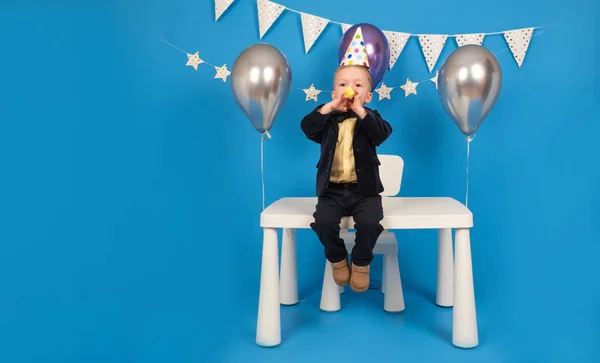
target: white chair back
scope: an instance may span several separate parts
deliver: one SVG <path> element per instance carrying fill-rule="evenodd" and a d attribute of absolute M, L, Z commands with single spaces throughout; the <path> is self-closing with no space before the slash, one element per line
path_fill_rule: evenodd
<path fill-rule="evenodd" d="M 378 155 L 381 164 L 379 169 L 380 171 L 380 178 L 385 190 L 380 195 L 384 197 L 395 196 L 399 194 L 402 180 L 404 161 L 400 156 L 394 155 Z"/>

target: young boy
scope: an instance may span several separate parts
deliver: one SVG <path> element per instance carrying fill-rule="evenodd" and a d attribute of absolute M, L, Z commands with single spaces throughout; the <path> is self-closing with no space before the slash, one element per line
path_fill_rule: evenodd
<path fill-rule="evenodd" d="M 383 229 L 379 222 L 384 218 L 380 193 L 384 190 L 379 175 L 379 160 L 375 149 L 390 136 L 392 129 L 389 123 L 383 119 L 377 111 L 364 107 L 372 98 L 372 79 L 367 67 L 360 65 L 348 65 L 343 62 L 334 75 L 334 88 L 331 102 L 319 106 L 304 118 L 301 123 L 302 130 L 309 139 L 321 145 L 321 153 L 318 165 L 316 188 L 318 199 L 314 215 L 315 221 L 311 225 L 325 249 L 325 256 L 332 264 L 334 281 L 340 286 L 349 285 L 354 292 L 365 292 L 370 285 L 369 266 L 373 258 L 373 249 Z M 348 264 L 348 252 L 343 241 L 340 237 L 340 221 L 343 216 L 353 216 L 355 222 L 356 236 L 355 246 L 352 251 L 352 272 Z"/>

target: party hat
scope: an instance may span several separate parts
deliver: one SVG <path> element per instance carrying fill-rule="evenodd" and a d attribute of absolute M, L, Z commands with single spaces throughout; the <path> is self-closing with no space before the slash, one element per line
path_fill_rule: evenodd
<path fill-rule="evenodd" d="M 369 63 L 367 53 L 367 51 L 363 37 L 361 27 L 357 27 L 356 31 L 353 37 L 351 42 L 348 47 L 344 56 L 341 61 L 340 66 L 349 65 L 359 65 L 369 67 Z"/>

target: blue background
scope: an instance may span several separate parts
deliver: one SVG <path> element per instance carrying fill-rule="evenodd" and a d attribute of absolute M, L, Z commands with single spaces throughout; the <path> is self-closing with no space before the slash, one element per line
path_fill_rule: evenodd
<path fill-rule="evenodd" d="M 481 346 L 473 350 L 459 350 L 450 344 L 452 311 L 434 306 L 436 259 L 435 231 L 398 231 L 407 310 L 393 316 L 382 311 L 383 296 L 377 291 L 343 295 L 343 311 L 334 315 L 320 312 L 318 306 L 323 268 L 322 248 L 311 231 L 298 231 L 300 297 L 309 298 L 295 307 L 282 307 L 283 344 L 270 350 L 254 345 L 261 249 L 260 137 L 236 106 L 229 84 L 214 79 L 214 68 L 204 64 L 197 71 L 185 66 L 188 57 L 158 39 L 162 38 L 216 65 L 232 66 L 240 51 L 259 41 L 255 1 L 239 0 L 215 23 L 213 1 L 4 1 L 0 6 L 0 29 L 3 35 L 0 87 L 0 362 L 264 362 L 337 361 L 378 362 L 600 362 L 600 306 L 598 222 L 600 215 L 599 90 L 598 3 L 591 0 L 552 1 L 520 0 L 485 2 L 477 0 L 439 1 L 280 0 L 283 5 L 344 23 L 371 22 L 383 29 L 421 33 L 489 32 L 541 25 L 545 33 L 534 37 L 521 70 L 507 50 L 497 55 L 504 72 L 503 88 L 497 104 L 472 143 L 469 205 L 475 214 L 472 249 Z M 433 83 L 422 82 L 417 94 L 404 99 L 402 90 L 394 89 L 391 100 L 371 102 L 394 126 L 394 133 L 378 152 L 401 155 L 406 163 L 401 196 L 450 196 L 464 202 L 465 139 L 441 108 Z M 288 196 L 313 196 L 318 148 L 302 135 L 299 120 L 316 105 L 294 89 L 265 146 L 266 203 Z M 263 39 L 281 49 L 291 61 L 294 87 L 330 89 L 341 29 L 330 24 L 307 55 L 304 51 L 299 14 L 285 11 Z M 416 39 L 412 37 L 385 83 L 392 86 L 431 78 Z M 487 37 L 483 45 L 495 52 L 508 47 L 501 35 Z M 449 40 L 439 61 L 457 46 Z M 375 260 L 373 278 L 380 279 L 380 259 Z"/>

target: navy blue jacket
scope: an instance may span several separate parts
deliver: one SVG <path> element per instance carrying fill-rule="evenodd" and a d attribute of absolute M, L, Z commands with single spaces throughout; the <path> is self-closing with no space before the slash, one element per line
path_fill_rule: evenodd
<path fill-rule="evenodd" d="M 365 107 L 367 114 L 364 119 L 357 118 L 353 138 L 353 147 L 358 185 L 362 194 L 368 196 L 380 194 L 384 189 L 380 179 L 379 170 L 380 161 L 377 156 L 376 147 L 383 143 L 392 133 L 391 125 L 381 117 L 377 111 Z M 301 129 L 309 139 L 321 145 L 320 157 L 317 167 L 316 194 L 321 197 L 328 187 L 330 180 L 330 174 L 338 137 L 339 123 L 348 117 L 358 117 L 353 113 L 334 111 L 326 115 L 322 115 L 317 111 L 324 105 L 320 105 L 302 119 L 301 124 Z"/>

